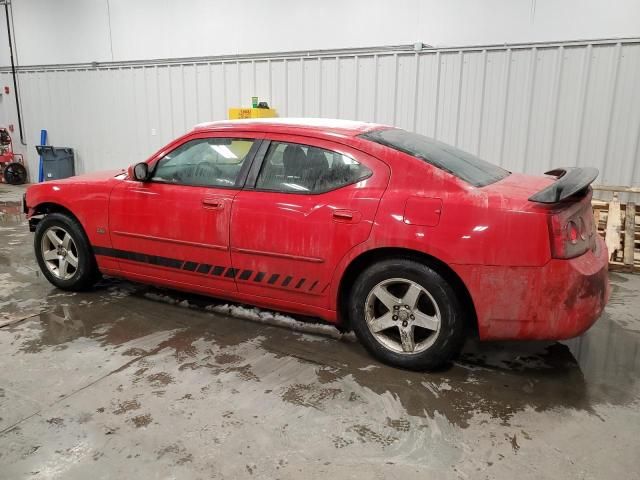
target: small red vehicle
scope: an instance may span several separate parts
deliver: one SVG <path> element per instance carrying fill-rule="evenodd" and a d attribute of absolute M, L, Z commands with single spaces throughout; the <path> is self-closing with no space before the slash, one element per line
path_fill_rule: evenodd
<path fill-rule="evenodd" d="M 409 369 L 433 369 L 452 359 L 470 334 L 485 340 L 530 339 L 563 339 L 580 335 L 598 319 L 608 299 L 607 251 L 593 224 L 590 185 L 599 172 L 591 168 L 560 169 L 538 177 L 512 173 L 455 148 L 420 135 L 387 126 L 341 120 L 281 119 L 214 122 L 200 125 L 126 171 L 97 173 L 34 185 L 27 190 L 25 203 L 38 262 L 46 278 L 58 288 L 76 290 L 91 287 L 100 273 L 289 312 L 319 317 L 345 329 L 353 329 L 368 351 L 383 362 Z"/>

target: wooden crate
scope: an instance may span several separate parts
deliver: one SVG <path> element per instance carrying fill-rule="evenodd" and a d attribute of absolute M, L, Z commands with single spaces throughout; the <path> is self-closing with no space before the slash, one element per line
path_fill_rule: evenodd
<path fill-rule="evenodd" d="M 613 197 L 611 201 L 592 200 L 595 225 L 598 232 L 604 239 L 610 254 L 609 265 L 609 270 L 615 271 L 640 272 L 640 210 L 633 201 L 622 204 L 619 200 L 619 193 L 640 193 L 640 189 L 636 187 L 597 187 L 593 189 L 613 192 Z"/>

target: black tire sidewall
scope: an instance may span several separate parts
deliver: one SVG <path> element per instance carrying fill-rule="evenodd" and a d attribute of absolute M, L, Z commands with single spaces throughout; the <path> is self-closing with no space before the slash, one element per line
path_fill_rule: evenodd
<path fill-rule="evenodd" d="M 34 248 L 37 261 L 42 272 L 49 282 L 61 289 L 75 291 L 84 290 L 92 286 L 95 281 L 97 272 L 97 268 L 94 255 L 84 231 L 78 222 L 73 218 L 62 213 L 53 213 L 45 216 L 37 225 L 34 238 Z M 70 234 L 75 244 L 78 251 L 78 267 L 76 272 L 73 277 L 67 280 L 63 280 L 54 276 L 47 267 L 43 258 L 41 244 L 42 238 L 47 230 L 55 226 L 62 228 Z"/>
<path fill-rule="evenodd" d="M 411 370 L 428 370 L 438 368 L 446 364 L 460 351 L 464 338 L 464 320 L 460 303 L 452 287 L 438 272 L 428 266 L 412 260 L 400 259 L 381 261 L 364 270 L 356 280 L 349 299 L 349 313 L 351 326 L 362 344 L 372 355 L 381 361 L 390 365 Z M 430 293 L 437 304 L 441 317 L 440 331 L 434 343 L 424 351 L 416 354 L 401 354 L 388 349 L 376 339 L 367 326 L 365 316 L 366 298 L 374 287 L 381 282 L 393 278 L 402 278 L 411 280 L 421 285 Z"/>

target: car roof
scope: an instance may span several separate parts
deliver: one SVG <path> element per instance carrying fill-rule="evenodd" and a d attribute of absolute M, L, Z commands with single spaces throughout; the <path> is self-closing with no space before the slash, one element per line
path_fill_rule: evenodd
<path fill-rule="evenodd" d="M 263 118 L 258 119 L 226 120 L 202 123 L 195 126 L 193 131 L 208 131 L 231 130 L 256 131 L 282 133 L 291 133 L 292 130 L 296 130 L 296 133 L 321 133 L 352 137 L 368 131 L 386 127 L 385 125 L 358 121 L 336 119 L 316 118 Z"/>

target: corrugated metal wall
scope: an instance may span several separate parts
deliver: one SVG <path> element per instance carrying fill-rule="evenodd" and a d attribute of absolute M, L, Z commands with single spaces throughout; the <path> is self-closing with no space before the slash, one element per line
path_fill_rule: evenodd
<path fill-rule="evenodd" d="M 37 160 L 33 147 L 42 127 L 48 130 L 51 144 L 76 148 L 78 172 L 118 167 L 140 160 L 199 122 L 225 118 L 228 106 L 247 105 L 254 94 L 267 101 L 283 116 L 335 117 L 387 123 L 438 138 L 515 171 L 540 173 L 554 166 L 591 165 L 601 169 L 600 184 L 640 184 L 640 39 L 432 50 L 418 52 L 395 50 L 355 52 L 317 52 L 305 55 L 197 60 L 111 65 L 22 68 L 19 77 L 32 178 Z M 0 75 L 3 84 L 11 85 L 6 68 Z"/>

